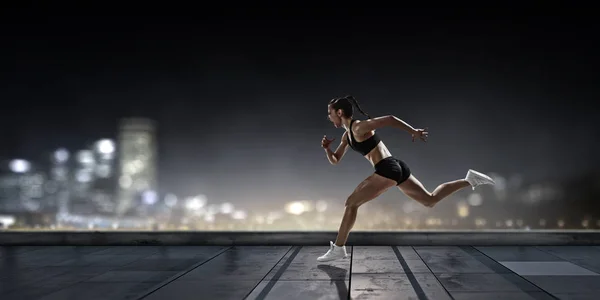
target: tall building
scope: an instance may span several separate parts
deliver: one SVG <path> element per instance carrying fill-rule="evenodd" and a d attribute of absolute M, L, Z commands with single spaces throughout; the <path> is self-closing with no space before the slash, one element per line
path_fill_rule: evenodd
<path fill-rule="evenodd" d="M 119 191 L 117 199 L 117 207 L 116 211 L 117 215 L 121 216 L 129 212 L 136 198 L 139 198 L 141 194 L 147 191 L 156 191 L 157 185 L 156 156 L 157 156 L 156 129 L 154 121 L 148 119 L 138 118 L 121 119 L 118 140 L 119 154 L 119 169 L 120 173 L 119 182 Z"/>

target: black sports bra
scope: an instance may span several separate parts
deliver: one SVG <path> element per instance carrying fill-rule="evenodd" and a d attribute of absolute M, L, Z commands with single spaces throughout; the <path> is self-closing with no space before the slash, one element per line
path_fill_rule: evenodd
<path fill-rule="evenodd" d="M 370 137 L 366 140 L 362 142 L 356 142 L 351 128 L 354 121 L 356 121 L 357 120 L 352 120 L 350 124 L 349 135 L 347 136 L 350 147 L 354 150 L 362 154 L 363 156 L 366 155 L 373 149 L 378 145 L 381 140 L 377 134 L 377 133 Z M 351 135 L 352 139 L 349 139 Z"/>

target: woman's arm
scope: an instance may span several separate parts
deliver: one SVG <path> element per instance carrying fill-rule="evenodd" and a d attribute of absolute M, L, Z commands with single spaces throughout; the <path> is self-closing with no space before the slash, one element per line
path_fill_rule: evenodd
<path fill-rule="evenodd" d="M 359 134 L 363 135 L 368 132 L 374 130 L 384 127 L 392 127 L 402 129 L 406 131 L 411 134 L 415 134 L 417 130 L 407 123 L 400 119 L 392 115 L 386 115 L 388 116 L 383 116 L 365 120 L 360 122 L 356 125 L 356 129 Z"/>
<path fill-rule="evenodd" d="M 358 122 L 355 129 L 355 135 L 364 135 L 368 132 L 384 127 L 390 127 L 399 128 L 404 130 L 411 134 L 413 142 L 418 138 L 425 142 L 427 141 L 428 133 L 427 129 L 416 129 L 407 123 L 400 119 L 392 115 L 378 117 Z"/>

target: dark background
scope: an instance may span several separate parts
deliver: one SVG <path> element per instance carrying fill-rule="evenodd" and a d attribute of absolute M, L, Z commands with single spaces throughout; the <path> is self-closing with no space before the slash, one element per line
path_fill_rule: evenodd
<path fill-rule="evenodd" d="M 64 16 L 38 9 L 14 7 L 3 11 L 0 94 L 3 106 L 0 112 L 0 158 L 42 160 L 58 146 L 75 151 L 100 138 L 116 138 L 119 117 L 137 116 L 154 118 L 158 125 L 160 190 L 185 195 L 206 194 L 209 198 L 238 203 L 263 199 L 268 202 L 321 197 L 345 198 L 360 181 L 373 172 L 371 165 L 358 154 L 349 151 L 339 166 L 329 166 L 319 142 L 324 134 L 336 138 L 335 147 L 342 134 L 326 118 L 328 100 L 351 93 L 368 113 L 375 116 L 392 114 L 419 128 L 429 127 L 429 143 L 411 143 L 410 135 L 395 129 L 384 128 L 379 131 L 393 155 L 409 163 L 415 175 L 431 190 L 444 181 L 463 178 L 469 168 L 506 177 L 519 176 L 526 181 L 569 178 L 599 169 L 598 112 L 593 106 L 600 95 L 597 82 L 597 22 L 584 10 L 528 11 L 496 14 L 432 15 L 401 13 L 358 15 L 332 10 L 313 14 L 307 9 L 301 13 L 265 11 L 260 15 L 241 9 L 229 13 L 201 11 L 197 17 Z"/>

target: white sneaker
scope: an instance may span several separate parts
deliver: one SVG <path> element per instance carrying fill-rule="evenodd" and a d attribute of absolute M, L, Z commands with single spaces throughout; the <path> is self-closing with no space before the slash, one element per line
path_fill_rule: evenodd
<path fill-rule="evenodd" d="M 318 257 L 317 260 L 319 262 L 326 262 L 335 260 L 339 259 L 343 259 L 348 257 L 345 246 L 340 246 L 342 247 L 335 245 L 331 240 L 330 242 L 330 248 L 327 252 L 327 253 L 322 256 Z"/>
<path fill-rule="evenodd" d="M 490 177 L 489 176 L 471 169 L 469 169 L 467 174 L 465 178 L 465 180 L 469 182 L 474 190 L 476 186 L 488 184 L 492 184 L 491 185 L 495 184 L 494 180 Z"/>

